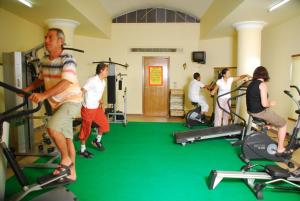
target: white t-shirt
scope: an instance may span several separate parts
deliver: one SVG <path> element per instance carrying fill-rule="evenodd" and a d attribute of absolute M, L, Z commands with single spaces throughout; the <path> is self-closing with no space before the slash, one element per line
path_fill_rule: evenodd
<path fill-rule="evenodd" d="M 218 96 L 223 95 L 221 94 L 227 93 L 231 91 L 231 86 L 233 81 L 233 77 L 229 77 L 226 82 L 223 78 L 222 78 L 217 81 L 216 83 L 218 87 Z M 230 98 L 231 96 L 230 92 L 229 94 L 223 96 L 220 98 Z"/>
<path fill-rule="evenodd" d="M 105 86 L 106 86 L 105 79 L 101 80 L 98 75 L 94 75 L 96 76 L 91 77 L 88 79 L 83 87 L 86 91 L 84 95 L 83 102 L 83 106 L 89 109 L 95 109 L 99 107 L 99 104 L 103 94 Z"/>
<path fill-rule="evenodd" d="M 192 101 L 198 98 L 203 96 L 200 91 L 200 89 L 204 87 L 205 85 L 200 81 L 194 79 L 190 82 L 189 87 L 189 99 Z"/>

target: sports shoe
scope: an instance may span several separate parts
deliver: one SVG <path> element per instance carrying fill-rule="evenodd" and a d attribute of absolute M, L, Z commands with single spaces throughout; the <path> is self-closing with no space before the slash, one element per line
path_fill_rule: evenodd
<path fill-rule="evenodd" d="M 82 152 L 80 151 L 79 150 L 79 155 L 86 158 L 92 158 L 94 155 L 90 152 L 87 150 L 86 150 Z"/>
<path fill-rule="evenodd" d="M 294 170 L 292 173 L 293 176 L 298 178 L 299 176 L 300 178 L 300 167 L 297 168 L 299 169 Z"/>
<path fill-rule="evenodd" d="M 104 151 L 105 149 L 102 143 L 101 142 L 97 142 L 97 139 L 95 139 L 90 143 L 100 151 Z"/>

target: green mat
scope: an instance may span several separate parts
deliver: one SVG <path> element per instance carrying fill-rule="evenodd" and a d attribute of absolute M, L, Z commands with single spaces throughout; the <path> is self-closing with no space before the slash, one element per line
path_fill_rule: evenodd
<path fill-rule="evenodd" d="M 112 124 L 110 132 L 103 137 L 103 143 L 106 149 L 104 152 L 99 152 L 91 147 L 90 142 L 87 145 L 89 150 L 95 154 L 94 158 L 90 159 L 77 157 L 76 165 L 78 178 L 76 183 L 72 184 L 68 188 L 76 194 L 79 201 L 93 201 L 97 200 L 108 201 L 196 201 L 202 200 L 211 201 L 252 201 L 256 200 L 255 196 L 241 180 L 225 180 L 221 182 L 215 190 L 209 190 L 207 186 L 207 177 L 212 169 L 223 170 L 238 170 L 243 164 L 237 155 L 237 149 L 232 147 L 228 141 L 223 139 L 214 139 L 195 142 L 184 147 L 173 142 L 172 132 L 179 130 L 187 130 L 181 123 L 157 123 L 131 122 L 125 127 L 119 124 Z M 290 201 L 299 201 L 300 194 L 293 192 L 277 192 L 267 189 L 264 192 L 264 200 L 271 201 L 287 200 Z M 20 189 L 14 177 L 8 180 L 6 192 L 8 197 Z M 45 173 L 45 170 L 27 169 L 25 171 L 31 181 L 36 177 Z M 75 142 L 76 147 L 79 148 L 79 142 Z"/>

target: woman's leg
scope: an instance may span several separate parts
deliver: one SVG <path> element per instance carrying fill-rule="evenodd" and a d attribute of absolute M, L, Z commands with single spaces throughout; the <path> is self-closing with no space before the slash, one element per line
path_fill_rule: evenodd
<path fill-rule="evenodd" d="M 285 124 L 285 126 L 279 128 L 278 131 L 278 143 L 277 152 L 280 153 L 285 151 L 284 145 L 284 141 L 286 134 L 287 128 L 287 124 Z"/>
<path fill-rule="evenodd" d="M 223 111 L 219 108 L 218 104 L 216 103 L 215 109 L 215 113 L 214 126 L 215 127 L 221 126 L 222 120 Z"/>
<path fill-rule="evenodd" d="M 230 114 L 224 111 L 223 112 L 223 123 L 222 125 L 224 126 L 229 124 L 229 122 Z M 221 104 L 224 109 L 229 112 L 230 112 L 230 109 L 228 103 L 227 104 L 228 99 L 221 99 Z"/>
<path fill-rule="evenodd" d="M 284 140 L 286 135 L 287 127 L 287 123 L 285 119 L 284 119 L 272 110 L 269 108 L 267 108 L 267 109 L 259 113 L 253 114 L 252 115 L 256 117 L 260 118 L 266 121 L 277 128 L 278 128 L 278 141 L 277 152 L 280 153 L 285 151 L 284 144 Z"/>

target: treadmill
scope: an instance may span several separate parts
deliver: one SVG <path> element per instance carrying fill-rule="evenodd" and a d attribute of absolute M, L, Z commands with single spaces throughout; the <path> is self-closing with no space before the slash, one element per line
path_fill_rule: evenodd
<path fill-rule="evenodd" d="M 230 114 L 232 120 L 235 119 L 233 123 L 234 124 L 224 126 L 214 127 L 202 129 L 197 129 L 185 131 L 177 131 L 173 133 L 174 141 L 176 143 L 180 144 L 184 146 L 189 142 L 192 143 L 192 142 L 206 139 L 224 137 L 229 136 L 227 137 L 238 136 L 243 136 L 243 133 L 246 132 L 246 121 L 244 118 L 237 114 L 240 107 L 240 99 L 238 99 L 246 94 L 246 90 L 249 83 L 249 81 L 246 81 L 234 89 L 227 93 L 221 95 L 217 97 L 217 103 L 220 108 L 225 112 L 229 114 Z M 229 99 L 228 99 L 227 103 L 230 109 L 230 111 L 228 111 L 222 107 L 220 105 L 219 100 L 221 97 L 234 92 L 238 92 L 237 96 L 233 96 Z M 233 111 L 230 105 L 231 100 L 233 100 L 236 99 L 237 101 L 236 111 Z M 241 123 L 237 123 L 239 118 Z"/>

